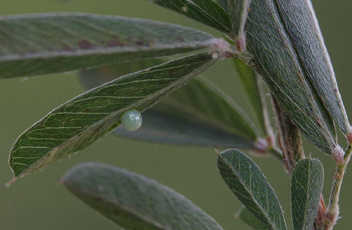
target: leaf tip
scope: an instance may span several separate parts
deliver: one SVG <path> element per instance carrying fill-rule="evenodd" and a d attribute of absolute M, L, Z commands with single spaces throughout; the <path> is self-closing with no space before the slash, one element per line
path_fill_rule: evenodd
<path fill-rule="evenodd" d="M 214 149 L 218 157 L 220 155 L 221 153 L 219 150 L 215 149 Z"/>
<path fill-rule="evenodd" d="M 238 219 L 239 218 L 241 213 L 244 208 L 244 206 L 243 206 L 234 214 L 234 218 Z"/>
<path fill-rule="evenodd" d="M 61 184 L 59 185 L 64 185 L 65 187 L 65 182 L 63 178 L 59 178 L 58 180 L 57 178 L 57 183 Z"/>

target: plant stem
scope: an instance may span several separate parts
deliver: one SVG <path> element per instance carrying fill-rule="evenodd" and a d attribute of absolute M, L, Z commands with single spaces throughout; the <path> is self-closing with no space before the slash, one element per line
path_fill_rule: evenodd
<path fill-rule="evenodd" d="M 305 158 L 304 152 L 299 132 L 298 128 L 295 125 L 287 114 L 282 108 L 278 101 L 277 101 L 273 95 L 271 95 L 272 103 L 274 110 L 277 123 L 277 130 L 279 143 L 283 153 L 284 158 L 286 162 L 286 168 L 289 174 L 291 174 L 295 166 L 298 161 Z"/>
<path fill-rule="evenodd" d="M 344 155 L 344 159 L 342 163 L 336 165 L 336 171 L 334 177 L 332 188 L 329 200 L 329 204 L 326 215 L 328 221 L 326 224 L 326 229 L 331 230 L 335 224 L 339 214 L 339 203 L 338 205 L 341 187 L 344 175 L 351 157 L 352 149 L 350 145 L 349 145 L 346 150 Z"/>

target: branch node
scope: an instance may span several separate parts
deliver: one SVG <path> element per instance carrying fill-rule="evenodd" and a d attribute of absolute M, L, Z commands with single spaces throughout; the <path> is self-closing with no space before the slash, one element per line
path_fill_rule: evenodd
<path fill-rule="evenodd" d="M 334 159 L 337 165 L 339 165 L 343 164 L 344 160 L 344 152 L 342 148 L 338 145 L 336 145 L 334 149 L 332 151 L 332 156 Z"/>
<path fill-rule="evenodd" d="M 212 54 L 213 59 L 217 59 L 221 60 L 229 58 L 238 56 L 238 52 L 236 48 L 235 50 L 235 47 L 231 45 L 226 41 L 224 39 L 220 38 L 221 39 L 212 39 L 211 44 L 212 42 L 212 47 L 210 51 L 211 56 Z"/>

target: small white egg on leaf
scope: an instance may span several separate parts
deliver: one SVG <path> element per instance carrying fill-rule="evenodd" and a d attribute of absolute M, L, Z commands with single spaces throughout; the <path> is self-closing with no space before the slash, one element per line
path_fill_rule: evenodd
<path fill-rule="evenodd" d="M 121 121 L 125 128 L 129 131 L 135 131 L 141 127 L 142 123 L 142 117 L 140 112 L 136 110 L 129 110 L 131 111 L 127 111 L 122 114 Z"/>

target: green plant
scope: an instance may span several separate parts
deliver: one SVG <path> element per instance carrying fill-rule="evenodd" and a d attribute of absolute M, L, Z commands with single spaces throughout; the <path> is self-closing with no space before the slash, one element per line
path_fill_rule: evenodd
<path fill-rule="evenodd" d="M 337 144 L 335 124 L 351 142 L 350 126 L 336 84 L 328 56 L 309 4 L 296 1 L 296 5 L 289 5 L 284 1 L 264 1 L 262 5 L 255 1 L 238 1 L 239 7 L 232 2 L 219 1 L 222 7 L 213 1 L 153 1 L 206 24 L 225 33 L 227 41 L 190 29 L 150 21 L 79 14 L 3 17 L 0 22 L 2 32 L 1 77 L 6 78 L 68 71 L 143 58 L 157 58 L 163 56 L 205 49 L 205 52 L 166 62 L 162 60 L 146 60 L 119 64 L 108 71 L 104 68 L 81 72 L 82 76 L 92 74 L 100 78 L 107 74 L 124 76 L 83 94 L 59 107 L 20 136 L 11 152 L 10 163 L 16 178 L 40 169 L 64 156 L 82 149 L 116 128 L 119 124 L 123 113 L 132 109 L 143 111 L 161 100 L 158 105 L 143 113 L 144 119 L 149 117 L 150 123 L 146 123 L 140 131 L 130 133 L 119 127 L 116 131 L 119 135 L 150 141 L 179 144 L 190 144 L 247 149 L 262 155 L 271 153 L 281 162 L 292 177 L 292 210 L 295 229 L 307 229 L 315 223 L 320 229 L 331 229 L 338 216 L 338 197 L 344 172 L 350 156 L 350 148 L 343 154 Z M 213 220 L 182 197 L 148 179 L 121 170 L 94 164 L 80 165 L 69 173 L 61 180 L 69 189 L 87 203 L 127 229 L 155 229 L 169 226 L 173 229 L 213 229 L 220 228 Z M 261 223 L 254 228 L 286 229 L 280 206 L 270 186 L 259 170 L 250 159 L 237 150 L 229 150 L 219 154 L 218 164 L 222 176 L 230 188 L 247 207 L 238 216 L 254 224 L 250 211 Z M 183 85 L 216 62 L 225 58 L 234 58 L 235 65 L 240 74 L 259 123 L 259 131 L 232 102 L 203 80 L 191 80 L 187 86 Z M 337 164 L 337 170 L 328 209 L 324 210 L 323 200 L 319 200 L 322 187 L 323 170 L 319 161 L 304 157 L 298 130 L 319 149 L 333 157 Z M 263 78 L 271 92 L 277 120 L 277 135 L 272 130 L 266 110 L 259 75 Z M 161 121 L 171 125 L 172 129 L 166 131 Z M 276 135 L 279 140 L 281 150 L 275 145 Z M 179 137 L 187 130 L 187 139 Z M 163 136 L 150 135 L 156 130 Z M 104 191 L 110 186 L 118 191 Z M 113 184 L 105 180 L 116 177 Z M 262 198 L 263 187 L 268 195 Z M 12 39 L 21 38 L 15 45 Z M 168 198 L 175 202 L 165 203 Z M 244 63 L 248 64 L 256 73 L 249 68 Z M 110 202 L 116 198 L 119 202 Z M 164 98 L 179 88 L 175 93 Z"/>

